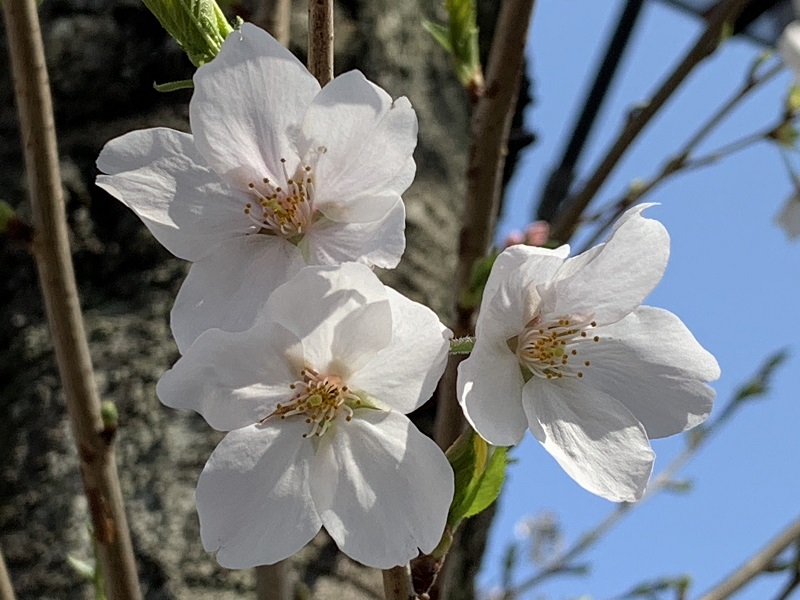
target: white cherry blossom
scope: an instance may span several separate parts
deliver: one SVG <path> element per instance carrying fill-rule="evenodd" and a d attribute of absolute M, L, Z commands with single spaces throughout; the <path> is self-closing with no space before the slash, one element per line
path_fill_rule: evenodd
<path fill-rule="evenodd" d="M 216 429 L 229 432 L 209 459 L 199 479 L 196 496 L 203 544 L 224 567 L 241 568 L 274 563 L 295 553 L 324 526 L 343 552 L 365 565 L 384 569 L 406 563 L 420 552 L 431 552 L 440 540 L 453 494 L 453 473 L 443 452 L 404 416 L 430 398 L 445 367 L 451 334 L 431 310 L 384 286 L 365 265 L 346 263 L 339 267 L 308 267 L 273 292 L 255 326 L 237 334 L 213 329 L 202 334 L 157 386 L 158 397 L 168 406 L 196 410 Z"/>
<path fill-rule="evenodd" d="M 204 330 L 215 327 L 238 332 L 252 325 L 254 315 L 269 293 L 305 264 L 334 265 L 351 260 L 385 268 L 395 268 L 405 248 L 405 211 L 401 196 L 415 177 L 415 164 L 412 156 L 417 140 L 416 114 L 405 97 L 395 100 L 356 70 L 341 75 L 322 88 L 304 66 L 269 34 L 248 23 L 229 35 L 216 58 L 196 71 L 190 108 L 191 134 L 163 128 L 135 131 L 110 141 L 98 157 L 98 185 L 136 212 L 155 237 L 173 254 L 194 263 L 176 301 L 172 316 L 173 332 L 181 352 Z"/>
<path fill-rule="evenodd" d="M 784 63 L 795 75 L 795 79 L 800 79 L 800 21 L 795 20 L 788 24 L 777 41 L 777 46 L 780 56 Z"/>
<path fill-rule="evenodd" d="M 508 248 L 497 258 L 486 286 L 476 328 L 476 342 L 470 357 L 459 366 L 458 381 L 459 399 L 469 422 L 488 442 L 498 445 L 516 445 L 527 428 L 573 479 L 587 490 L 614 501 L 632 501 L 640 498 L 651 473 L 654 456 L 648 440 L 678 433 L 700 424 L 710 413 L 715 393 L 706 383 L 719 377 L 717 361 L 703 349 L 679 319 L 669 311 L 640 305 L 662 277 L 669 257 L 669 238 L 661 223 L 641 216 L 642 205 L 627 212 L 617 223 L 607 242 L 569 259 L 567 245 L 555 250 L 519 245 Z"/>

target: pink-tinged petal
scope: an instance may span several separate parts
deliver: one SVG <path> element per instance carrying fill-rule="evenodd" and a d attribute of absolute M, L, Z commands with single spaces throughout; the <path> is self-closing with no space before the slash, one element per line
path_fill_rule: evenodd
<path fill-rule="evenodd" d="M 247 200 L 245 195 L 221 181 L 218 175 L 207 167 L 196 149 L 191 135 L 166 128 L 156 128 L 134 131 L 109 141 L 104 147 L 97 160 L 97 166 L 105 175 L 97 176 L 97 185 L 134 211 L 160 243 L 176 256 L 188 260 L 197 260 L 221 241 L 244 234 L 254 228 L 244 211 Z"/>
<path fill-rule="evenodd" d="M 398 197 L 394 206 L 382 220 L 366 223 L 348 223 L 336 222 L 325 219 L 318 221 L 312 226 L 299 245 L 310 264 L 335 265 L 350 261 L 383 268 L 393 268 L 397 266 L 405 248 L 405 209 L 402 201 Z"/>
<path fill-rule="evenodd" d="M 324 87 L 311 104 L 303 122 L 303 131 L 312 153 L 319 152 L 315 182 L 315 205 L 331 220 L 350 222 L 368 222 L 381 219 L 410 184 L 409 169 L 414 163 L 410 160 L 417 142 L 417 122 L 415 112 L 405 97 L 393 101 L 387 93 L 369 81 L 359 71 L 352 71 L 339 76 Z"/>
<path fill-rule="evenodd" d="M 254 234 L 233 239 L 222 243 L 213 252 L 193 264 L 177 296 L 171 315 L 172 331 L 179 349 L 183 353 L 200 334 L 209 329 L 217 328 L 233 332 L 245 330 L 252 326 L 271 293 L 303 268 L 304 262 L 298 249 L 284 239 L 273 236 Z"/>
<path fill-rule="evenodd" d="M 303 115 L 319 89 L 317 81 L 295 57 L 265 31 L 247 23 L 227 37 L 215 59 L 199 68 L 194 77 L 195 89 L 190 104 L 190 120 L 197 147 L 209 165 L 233 185 L 246 191 L 248 182 L 260 182 L 265 176 L 274 182 L 283 178 L 280 159 L 285 158 L 292 174 L 298 163 L 296 144 Z"/>
<path fill-rule="evenodd" d="M 320 530 L 321 520 L 314 507 L 309 487 L 310 468 L 314 452 L 312 444 L 302 436 L 308 428 L 301 418 L 293 421 L 283 421 L 277 426 L 252 425 L 229 433 L 220 443 L 209 459 L 199 478 L 196 495 L 203 547 L 210 552 L 216 552 L 216 558 L 223 567 L 237 569 L 275 563 L 296 553 Z"/>
<path fill-rule="evenodd" d="M 348 384 L 352 389 L 365 392 L 393 409 L 405 414 L 414 410 L 426 402 L 433 393 L 446 365 L 452 332 L 441 323 L 435 313 L 428 308 L 407 298 L 387 286 L 386 290 L 391 308 L 391 342 L 386 346 L 369 362 L 364 365 L 348 379 Z"/>
<path fill-rule="evenodd" d="M 527 428 L 527 421 L 522 404 L 522 392 L 524 381 L 516 356 L 507 348 L 492 348 L 482 344 L 480 337 L 469 358 L 459 364 L 457 382 L 458 398 L 466 418 L 475 431 L 491 444 L 501 446 L 509 446 L 519 444 Z"/>
<path fill-rule="evenodd" d="M 523 405 L 533 434 L 572 478 L 588 491 L 615 502 L 638 500 L 643 494 L 650 475 L 655 457 L 643 427 L 621 402 L 599 391 L 590 389 L 577 380 L 561 379 L 556 382 L 533 378 L 523 387 Z"/>
<path fill-rule="evenodd" d="M 704 421 L 711 412 L 715 391 L 705 383 L 716 380 L 721 372 L 713 356 L 700 345 L 678 317 L 665 310 L 643 306 L 615 324 L 597 328 L 594 332 L 600 337 L 600 341 L 579 346 L 577 358 L 581 361 L 589 361 L 591 366 L 582 369 L 584 373 L 582 383 L 607 394 L 622 402 L 644 426 L 650 439 L 669 436 L 689 429 Z"/>
<path fill-rule="evenodd" d="M 569 247 L 565 245 L 555 250 L 523 245 L 515 245 L 504 250 L 495 260 L 484 290 L 482 303 L 476 327 L 476 336 L 503 342 L 517 335 L 535 315 L 540 302 L 536 287 L 540 283 L 547 282 L 560 267 L 569 253 Z"/>
<path fill-rule="evenodd" d="M 387 303 L 385 287 L 368 267 L 355 263 L 346 263 L 338 267 L 306 267 L 291 280 L 274 291 L 263 311 L 264 318 L 281 324 L 303 341 L 305 358 L 308 366 L 319 371 L 338 370 L 347 370 L 347 365 L 341 365 L 332 353 L 333 340 L 339 325 L 354 310 L 372 303 Z M 391 319 L 390 307 L 386 306 L 387 318 Z M 347 373 L 339 372 L 339 376 L 346 377 Z M 384 341 L 388 344 L 388 336 Z"/>
<path fill-rule="evenodd" d="M 384 569 L 407 563 L 421 551 L 429 554 L 439 543 L 453 495 L 453 472 L 443 453 L 431 439 L 421 434 L 406 417 L 394 412 L 360 409 L 349 423 L 339 422 L 335 433 L 322 439 L 311 470 L 311 489 L 315 504 L 325 528 L 343 552 L 355 560 L 371 567 Z"/>
<path fill-rule="evenodd" d="M 272 323 L 264 325 L 260 324 L 245 332 L 231 333 L 213 329 L 201 335 L 171 369 L 164 373 L 157 385 L 157 394 L 162 403 L 173 408 L 194 410 L 203 416 L 210 425 L 217 430 L 228 431 L 256 423 L 272 413 L 278 403 L 289 399 L 294 394 L 289 385 L 298 380 L 303 358 L 301 344 L 295 335 L 279 325 Z"/>
<path fill-rule="evenodd" d="M 555 318 L 573 315 L 590 316 L 599 323 L 606 324 L 617 321 L 638 307 L 662 278 L 669 256 L 669 237 L 663 225 L 657 221 L 641 217 L 641 211 L 651 205 L 641 205 L 630 210 L 622 216 L 605 244 L 599 249 L 590 249 L 588 257 L 582 255 L 565 261 L 561 271 L 555 274 L 552 282 L 537 287 L 543 302 L 543 311 Z"/>

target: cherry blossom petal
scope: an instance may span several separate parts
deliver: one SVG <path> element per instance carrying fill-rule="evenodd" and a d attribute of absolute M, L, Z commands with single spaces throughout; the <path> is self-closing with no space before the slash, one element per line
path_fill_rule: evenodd
<path fill-rule="evenodd" d="M 393 409 L 405 414 L 414 410 L 426 402 L 432 395 L 446 365 L 452 332 L 443 326 L 435 313 L 423 305 L 412 301 L 387 286 L 386 290 L 391 308 L 391 342 L 351 376 L 348 381 L 351 388 L 365 392 Z"/>
<path fill-rule="evenodd" d="M 338 267 L 305 267 L 293 279 L 276 289 L 270 297 L 263 311 L 264 318 L 281 324 L 303 341 L 305 357 L 309 365 L 318 370 L 325 370 L 330 366 L 342 366 L 332 364 L 335 359 L 331 349 L 339 324 L 351 313 L 358 308 L 373 303 L 383 303 L 387 302 L 385 287 L 368 267 L 355 263 L 346 263 Z M 376 341 L 386 346 L 391 338 L 387 335 Z M 387 304 L 384 309 L 387 321 L 391 322 L 391 312 Z"/>
<path fill-rule="evenodd" d="M 367 223 L 346 223 L 323 220 L 314 223 L 299 245 L 310 264 L 333 265 L 349 261 L 360 262 L 366 265 L 384 268 L 393 268 L 397 266 L 405 248 L 405 209 L 403 203 L 398 197 L 393 208 L 382 219 Z"/>
<path fill-rule="evenodd" d="M 228 431 L 256 423 L 273 412 L 277 404 L 291 397 L 290 384 L 297 380 L 303 364 L 302 348 L 296 336 L 278 324 L 272 323 L 266 325 L 260 324 L 245 332 L 232 333 L 214 329 L 202 334 L 176 364 L 162 376 L 157 386 L 157 394 L 162 403 L 173 408 L 188 409 L 199 412 L 214 429 Z"/>
<path fill-rule="evenodd" d="M 313 446 L 302 435 L 308 428 L 301 419 L 282 421 L 280 427 L 252 425 L 230 432 L 213 452 L 199 478 L 196 494 L 203 546 L 208 552 L 216 552 L 216 558 L 223 567 L 237 569 L 275 563 L 296 553 L 320 530 L 321 520 L 313 504 L 309 487 L 309 475 L 314 453 Z"/>
<path fill-rule="evenodd" d="M 484 289 L 483 300 L 476 328 L 477 337 L 491 336 L 503 341 L 516 336 L 534 316 L 539 306 L 539 297 L 535 286 L 539 282 L 549 280 L 562 264 L 569 253 L 569 246 L 564 245 L 555 250 L 523 245 L 514 245 L 503 251 L 495 261 Z"/>
<path fill-rule="evenodd" d="M 796 79 L 800 79 L 800 22 L 794 21 L 787 25 L 779 38 L 777 42 L 777 48 L 782 59 L 785 65 L 793 71 Z"/>
<path fill-rule="evenodd" d="M 303 115 L 320 88 L 316 80 L 296 58 L 269 34 L 247 22 L 226 38 L 216 58 L 198 69 L 194 77 L 195 89 L 190 105 L 190 118 L 197 148 L 211 167 L 239 189 L 246 190 L 248 182 L 257 182 L 266 177 L 274 181 L 284 178 L 280 170 L 280 159 L 285 158 L 292 173 L 299 162 L 296 147 Z"/>
<path fill-rule="evenodd" d="M 392 341 L 392 312 L 388 300 L 377 301 L 356 308 L 335 325 L 330 343 L 330 351 L 333 358 L 333 365 L 339 375 L 346 378 L 351 387 L 355 387 L 350 375 L 372 361 Z M 313 335 L 305 340 L 306 347 L 313 346 L 315 342 Z"/>
<path fill-rule="evenodd" d="M 527 420 L 521 401 L 524 380 L 516 356 L 507 348 L 487 348 L 479 338 L 469 358 L 459 364 L 457 382 L 458 398 L 468 422 L 478 434 L 493 445 L 504 446 L 516 445 L 520 442 L 527 428 Z"/>
<path fill-rule="evenodd" d="M 612 501 L 634 501 L 641 498 L 650 475 L 655 457 L 643 427 L 621 402 L 602 392 L 590 389 L 573 379 L 560 379 L 556 382 L 533 378 L 523 387 L 523 405 L 532 433 L 575 481 L 589 491 Z"/>
<path fill-rule="evenodd" d="M 130 132 L 107 143 L 98 157 L 97 166 L 105 175 L 97 176 L 97 185 L 134 211 L 160 243 L 177 257 L 188 260 L 197 260 L 221 241 L 244 234 L 254 228 L 244 212 L 246 197 L 220 180 L 217 174 L 206 167 L 204 161 L 195 148 L 192 135 L 165 128 L 155 128 Z"/>
<path fill-rule="evenodd" d="M 315 204 L 331 221 L 366 222 L 381 219 L 393 207 L 397 197 L 404 192 L 410 181 L 407 176 L 409 162 L 417 142 L 417 122 L 415 113 L 405 96 L 393 101 L 387 93 L 369 81 L 359 71 L 352 71 L 337 77 L 323 88 L 310 105 L 303 122 L 303 131 L 312 150 L 323 148 L 316 166 L 315 191 Z"/>
<path fill-rule="evenodd" d="M 212 328 L 217 328 L 233 332 L 245 330 L 252 326 L 265 301 L 276 287 L 289 279 L 303 268 L 304 262 L 298 249 L 282 238 L 264 235 L 248 235 L 224 242 L 213 252 L 193 264 L 177 296 L 171 315 L 171 328 L 179 349 L 183 353 L 202 332 Z"/>
<path fill-rule="evenodd" d="M 630 210 L 622 217 L 607 241 L 599 250 L 592 249 L 589 259 L 581 256 L 565 261 L 562 272 L 555 273 L 552 282 L 539 285 L 538 289 L 543 301 L 543 312 L 558 317 L 574 315 L 591 316 L 602 325 L 619 320 L 638 306 L 662 278 L 669 255 L 669 238 L 666 230 L 660 222 L 642 217 L 640 212 L 650 205 L 642 205 Z"/>
<path fill-rule="evenodd" d="M 418 555 L 419 549 L 428 554 L 439 544 L 454 489 L 452 470 L 443 453 L 431 439 L 421 434 L 407 418 L 399 413 L 360 408 L 350 423 L 339 423 L 336 434 L 322 439 L 311 470 L 311 492 L 325 528 L 344 553 L 367 566 L 384 569 L 403 564 Z"/>
<path fill-rule="evenodd" d="M 719 366 L 713 356 L 702 348 L 678 317 L 665 310 L 643 306 L 615 324 L 600 328 L 595 331 L 601 338 L 599 343 L 582 346 L 579 351 L 579 359 L 590 361 L 591 365 L 585 369 L 582 383 L 612 396 L 623 403 L 644 426 L 650 439 L 659 438 L 679 433 L 700 424 L 710 413 L 716 392 L 703 382 L 718 379 L 720 373 Z"/>

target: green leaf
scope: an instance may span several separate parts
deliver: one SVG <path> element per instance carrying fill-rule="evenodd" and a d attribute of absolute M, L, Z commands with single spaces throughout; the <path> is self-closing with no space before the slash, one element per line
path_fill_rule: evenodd
<path fill-rule="evenodd" d="M 445 5 L 448 15 L 448 22 L 446 26 L 426 20 L 422 21 L 423 26 L 452 57 L 459 80 L 466 89 L 483 87 L 483 78 L 478 45 L 478 29 L 476 23 L 476 11 L 475 0 L 446 0 Z"/>
<path fill-rule="evenodd" d="M 70 554 L 68 554 L 66 558 L 67 562 L 76 573 L 88 581 L 93 583 L 96 575 L 95 569 L 95 565 L 93 564 L 78 558 Z"/>
<path fill-rule="evenodd" d="M 182 80 L 170 82 L 165 83 L 161 84 L 154 83 L 153 85 L 154 89 L 160 92 L 164 93 L 176 91 L 184 89 L 193 89 L 194 86 L 192 78 L 187 80 Z"/>
<path fill-rule="evenodd" d="M 215 0 L 142 0 L 171 36 L 179 43 L 195 66 L 199 66 L 212 60 L 220 50 L 222 42 L 232 30 Z"/>
<path fill-rule="evenodd" d="M 446 453 L 454 472 L 455 491 L 448 518 L 448 525 L 455 527 L 464 519 L 480 513 L 493 503 L 499 495 L 505 475 L 507 449 L 503 447 L 492 447 L 471 429 L 459 437 Z"/>
<path fill-rule="evenodd" d="M 430 33 L 434 38 L 444 49 L 447 53 L 452 53 L 453 51 L 449 36 L 449 29 L 445 26 L 426 19 L 424 19 L 422 23 L 424 29 Z"/>

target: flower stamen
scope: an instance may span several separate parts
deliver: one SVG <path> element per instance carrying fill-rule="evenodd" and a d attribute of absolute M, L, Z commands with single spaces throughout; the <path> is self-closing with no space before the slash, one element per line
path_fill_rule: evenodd
<path fill-rule="evenodd" d="M 282 419 L 298 415 L 305 415 L 305 422 L 312 427 L 302 437 L 322 436 L 327 432 L 337 417 L 340 411 L 344 413 L 346 422 L 353 418 L 353 410 L 349 404 L 360 405 L 362 400 L 346 386 L 338 375 L 324 375 L 311 368 L 304 368 L 301 372 L 302 379 L 292 383 L 289 387 L 296 392 L 286 404 L 279 403 L 273 412 L 261 420 L 262 424 L 272 417 L 278 417 Z"/>
<path fill-rule="evenodd" d="M 256 203 L 246 203 L 244 212 L 254 224 L 259 227 L 259 231 L 291 239 L 306 233 L 314 218 L 314 191 L 312 167 L 301 163 L 296 170 L 295 174 L 291 176 L 286 166 L 286 159 L 281 158 L 281 165 L 284 177 L 285 187 L 272 182 L 266 177 L 259 182 L 248 182 L 248 188 L 255 198 Z"/>
<path fill-rule="evenodd" d="M 519 335 L 508 342 L 510 347 L 515 352 L 520 363 L 534 376 L 546 379 L 559 379 L 565 376 L 583 378 L 584 372 L 576 369 L 570 361 L 579 354 L 579 345 L 587 341 L 600 342 L 599 335 L 590 337 L 586 330 L 597 326 L 597 322 L 573 317 L 564 317 L 553 321 L 549 324 L 542 324 L 539 317 L 535 317 Z M 587 368 L 591 365 L 590 361 L 584 359 L 583 366 Z"/>

